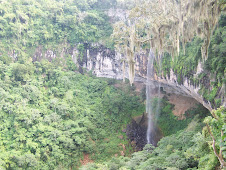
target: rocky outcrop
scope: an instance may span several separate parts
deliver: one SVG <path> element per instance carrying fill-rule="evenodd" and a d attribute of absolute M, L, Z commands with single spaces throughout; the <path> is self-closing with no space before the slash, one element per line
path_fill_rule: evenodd
<path fill-rule="evenodd" d="M 101 46 L 96 52 L 93 52 L 92 48 L 87 49 L 87 53 L 86 60 L 84 60 L 83 67 L 90 71 L 98 77 L 103 77 L 119 79 L 123 79 L 123 66 L 122 61 L 125 57 L 120 54 L 112 51 Z M 189 97 L 194 99 L 200 103 L 210 111 L 212 111 L 213 108 L 210 102 L 205 100 L 199 92 L 201 88 L 200 84 L 195 86 L 189 79 L 183 78 L 183 83 L 178 83 L 178 79 L 176 75 L 171 68 L 169 76 L 163 77 L 159 77 L 155 75 L 152 80 L 155 86 L 160 86 L 168 93 L 172 93 L 181 95 Z M 137 54 L 135 58 L 136 62 L 135 69 L 136 72 L 135 79 L 136 82 L 141 82 L 146 83 L 147 58 L 148 52 L 144 52 L 140 54 Z M 204 71 L 201 63 L 199 63 L 196 72 L 193 76 L 197 77 L 201 73 Z M 128 78 L 128 65 L 126 65 L 125 77 Z M 226 102 L 223 96 L 222 101 L 222 105 L 226 106 Z M 221 90 L 220 93 L 224 93 L 224 90 Z"/>
<path fill-rule="evenodd" d="M 188 79 L 185 79 L 183 83 L 181 84 L 180 84 L 177 82 L 177 78 L 175 74 L 174 74 L 172 70 L 171 71 L 170 77 L 162 78 L 158 77 L 156 81 L 160 82 L 161 84 L 169 86 L 168 88 L 173 89 L 174 89 L 175 92 L 178 92 L 182 94 L 183 95 L 193 98 L 200 103 L 210 111 L 212 111 L 212 107 L 210 102 L 206 102 L 203 98 L 202 95 L 199 94 L 200 86 L 196 86 L 192 85 Z"/>
<path fill-rule="evenodd" d="M 85 70 L 89 72 L 98 77 L 103 77 L 117 79 L 123 79 L 124 75 L 128 79 L 128 64 L 125 65 L 125 75 L 123 69 L 123 60 L 126 58 L 121 54 L 105 47 L 99 44 L 84 44 L 85 49 L 82 53 L 78 51 L 77 46 L 70 48 L 64 48 L 59 52 L 58 50 L 58 56 L 55 51 L 49 50 L 43 52 L 41 47 L 37 48 L 33 58 L 34 61 L 42 59 L 40 58 L 45 58 L 51 61 L 57 57 L 63 58 L 65 55 L 70 56 L 81 72 Z M 170 74 L 165 77 L 159 77 L 155 75 L 152 80 L 154 85 L 157 87 L 160 85 L 167 93 L 172 93 L 181 95 L 193 98 L 200 103 L 210 111 L 213 109 L 210 102 L 206 101 L 200 93 L 199 95 L 200 85 L 195 85 L 188 80 L 190 79 L 184 78 L 182 83 L 177 83 L 177 75 L 170 69 Z M 146 82 L 147 63 L 147 59 L 148 51 L 136 55 L 135 60 L 136 61 L 135 68 L 135 82 L 141 82 L 145 84 Z M 201 64 L 198 64 L 197 71 L 193 76 L 197 76 L 198 74 L 202 73 L 203 69 Z M 222 104 L 226 107 L 226 103 L 223 97 L 222 99 Z M 224 89 L 219 92 L 224 93 Z"/>
<path fill-rule="evenodd" d="M 142 114 L 144 115 L 138 116 L 133 118 L 130 124 L 127 125 L 126 132 L 127 137 L 130 139 L 131 143 L 134 148 L 135 151 L 139 151 L 143 149 L 143 148 L 147 143 L 147 131 L 148 121 L 147 114 Z M 157 146 L 158 141 L 163 137 L 163 135 L 160 129 L 156 126 L 154 126 L 150 137 L 151 141 L 150 142 L 153 146 Z"/>
<path fill-rule="evenodd" d="M 103 77 L 119 79 L 123 79 L 123 68 L 122 62 L 119 61 L 124 57 L 120 54 L 113 52 L 109 51 L 111 50 L 101 48 L 101 51 L 100 49 L 95 52 L 94 53 L 92 49 L 88 49 L 87 52 L 86 62 L 83 63 L 83 68 L 85 68 L 90 71 L 92 71 L 92 73 L 98 77 Z M 154 85 L 159 86 L 159 82 L 160 83 L 164 90 L 168 93 L 173 93 L 182 95 L 193 98 L 196 100 L 209 110 L 210 110 L 211 112 L 212 108 L 210 103 L 205 101 L 201 95 L 199 94 L 200 86 L 196 86 L 192 84 L 189 80 L 185 78 L 183 83 L 181 84 L 178 83 L 176 74 L 171 70 L 170 74 L 168 77 L 164 78 L 155 76 L 153 79 Z M 147 54 L 143 53 L 144 54 L 137 55 L 136 58 L 136 63 L 135 68 L 136 72 L 135 81 L 146 83 L 146 72 L 147 58 Z M 126 66 L 126 72 L 125 77 L 128 78 L 128 66 Z"/>
<path fill-rule="evenodd" d="M 84 53 L 83 59 L 81 63 L 80 64 L 82 67 L 88 71 L 90 71 L 95 75 L 98 77 L 102 77 L 118 79 L 123 79 L 123 74 L 122 63 L 121 61 L 122 55 L 104 47 L 105 46 L 92 45 L 90 46 L 88 46 L 88 47 Z"/>

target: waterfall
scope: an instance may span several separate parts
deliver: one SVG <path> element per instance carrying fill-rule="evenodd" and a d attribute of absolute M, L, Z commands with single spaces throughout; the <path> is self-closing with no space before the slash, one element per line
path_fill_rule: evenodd
<path fill-rule="evenodd" d="M 155 122 L 157 122 L 159 116 L 160 110 L 160 105 L 161 101 L 160 94 L 160 89 L 161 85 L 159 82 L 158 87 L 158 93 L 157 106 L 155 114 Z M 162 70 L 162 65 L 161 60 L 162 56 L 160 54 L 159 63 L 159 69 L 160 75 Z"/>
<path fill-rule="evenodd" d="M 159 82 L 158 89 L 158 96 L 156 109 L 155 114 L 155 122 L 157 122 L 159 116 L 160 110 L 160 104 L 161 100 L 160 95 L 160 84 Z"/>
<path fill-rule="evenodd" d="M 153 109 L 151 103 L 153 95 L 153 84 L 151 80 L 154 76 L 154 70 L 153 66 L 154 58 L 154 54 L 150 48 L 150 50 L 148 59 L 147 70 L 147 74 L 146 91 L 146 111 L 148 119 L 147 137 L 147 143 L 150 144 L 152 139 L 151 138 L 151 134 L 153 130 L 154 125 L 153 116 Z"/>
<path fill-rule="evenodd" d="M 150 50 L 148 60 L 147 69 L 147 73 L 146 92 L 146 111 L 148 119 L 148 125 L 146 137 L 147 138 L 147 142 L 148 144 L 152 144 L 155 142 L 153 138 L 154 137 L 155 123 L 156 123 L 159 116 L 160 108 L 160 101 L 161 103 L 160 94 L 160 87 L 161 87 L 160 83 L 158 84 L 157 93 L 158 97 L 156 105 L 155 110 L 154 110 L 152 105 L 154 93 L 155 85 L 153 84 L 154 74 L 154 58 L 155 58 L 154 54 L 150 48 Z M 159 61 L 160 73 L 161 71 L 161 58 Z"/>

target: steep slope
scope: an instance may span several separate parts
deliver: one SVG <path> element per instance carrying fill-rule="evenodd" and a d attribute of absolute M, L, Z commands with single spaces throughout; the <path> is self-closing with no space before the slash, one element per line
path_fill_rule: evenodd
<path fill-rule="evenodd" d="M 26 64 L 16 63 L 12 63 L 7 65 L 0 62 L 0 165 L 0 169 L 69 169 L 78 167 L 84 155 L 89 154 L 89 159 L 100 161 L 106 160 L 110 157 L 123 151 L 125 155 L 129 155 L 132 150 L 124 134 L 121 130 L 126 124 L 130 122 L 133 116 L 139 114 L 143 113 L 144 107 L 140 100 L 130 88 L 129 84 L 124 85 L 124 90 L 118 89 L 110 85 L 112 82 L 77 73 L 63 69 L 58 66 L 48 62 L 36 62 L 24 61 Z M 127 148 L 122 148 L 123 144 Z"/>

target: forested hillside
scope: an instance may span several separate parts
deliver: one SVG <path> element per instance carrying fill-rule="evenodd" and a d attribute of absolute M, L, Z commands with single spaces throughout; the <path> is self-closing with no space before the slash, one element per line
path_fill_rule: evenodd
<path fill-rule="evenodd" d="M 165 107 L 161 112 L 163 114 L 159 115 L 166 118 L 165 122 L 169 122 L 168 129 L 172 130 L 173 129 L 177 129 L 177 132 L 171 135 L 163 137 L 158 143 L 157 147 L 147 144 L 143 149 L 143 151 L 133 153 L 131 157 L 125 157 L 113 158 L 110 160 L 101 164 L 93 163 L 80 168 L 84 170 L 105 169 L 139 170 L 162 169 L 184 170 L 187 169 L 199 169 L 212 170 L 220 166 L 218 159 L 214 153 L 211 145 L 212 141 L 211 137 L 208 133 L 208 129 L 206 128 L 204 123 L 211 123 L 212 135 L 216 136 L 215 140 L 217 149 L 216 152 L 219 153 L 219 146 L 225 146 L 225 145 L 220 136 L 220 131 L 222 127 L 224 135 L 225 133 L 225 109 L 221 108 L 213 113 L 217 115 L 216 119 L 209 117 L 205 119 L 203 124 L 203 116 L 205 117 L 208 112 L 199 108 L 200 109 L 193 110 L 193 120 L 182 130 L 179 129 L 185 125 L 186 125 L 186 122 L 182 121 L 175 122 L 164 114 Z M 181 125 L 178 127 L 169 126 L 175 123 Z M 225 157 L 225 150 L 222 151 L 223 157 Z M 169 109 L 166 114 L 170 113 Z"/>
<path fill-rule="evenodd" d="M 83 159 L 83 153 L 90 154 L 90 159 L 99 161 L 106 160 L 114 154 L 119 154 L 123 149 L 119 144 L 126 144 L 129 142 L 118 137 L 124 134 L 120 131 L 131 119 L 132 115 L 141 114 L 144 108 L 140 101 L 139 97 L 136 97 L 130 89 L 120 90 L 110 85 L 112 81 L 101 80 L 90 76 L 86 76 L 70 71 L 68 71 L 46 61 L 31 63 L 29 60 L 24 63 L 12 63 L 7 65 L 0 62 L 0 72 L 1 76 L 0 83 L 0 114 L 1 118 L 0 123 L 0 165 L 1 169 L 64 169 L 77 168 L 80 164 L 80 159 Z M 127 147 L 126 155 L 131 152 L 132 148 Z"/>
<path fill-rule="evenodd" d="M 57 50 L 63 44 L 67 43 L 73 45 L 76 43 L 95 42 L 101 41 L 106 44 L 110 43 L 108 39 L 112 32 L 112 28 L 109 22 L 108 16 L 104 12 L 109 8 L 114 6 L 115 1 L 88 0 L 75 0 L 77 1 L 69 0 L 65 1 L 49 0 L 1 0 L 0 3 L 0 55 L 16 54 L 20 57 L 26 57 L 34 53 L 34 49 L 41 45 L 46 49 L 51 48 Z"/>
<path fill-rule="evenodd" d="M 170 170 L 201 169 L 212 170 L 225 168 L 226 146 L 225 74 L 226 58 L 226 0 L 84 0 L 0 0 L 0 170 L 34 169 L 51 170 L 81 169 L 90 170 L 161 170 L 165 169 Z M 146 132 L 149 117 L 145 106 L 148 93 L 148 61 L 152 61 L 152 75 L 151 80 L 155 93 L 150 101 L 154 111 L 159 113 L 153 116 L 153 123 L 161 139 L 156 146 L 148 144 L 137 150 L 139 141 L 130 138 L 127 132 L 132 131 L 131 137 L 146 141 Z M 195 99 L 200 103 L 187 110 L 180 118 L 172 112 L 176 108 L 169 100 L 172 93 L 181 96 Z M 96 71 L 102 72 L 101 76 L 121 78 L 126 75 L 128 79 L 124 81 L 104 78 L 98 78 L 93 75 Z M 133 84 L 136 77 L 140 81 L 138 86 Z M 136 124 L 137 129 L 129 129 L 132 123 Z M 144 127 L 135 121 L 138 116 Z M 183 88 L 192 94 L 184 92 Z M 149 58 L 153 52 L 153 59 Z M 120 72 L 124 76 L 117 76 Z M 137 73 L 140 69 L 143 73 Z M 197 95 L 199 100 L 193 94 Z"/>
<path fill-rule="evenodd" d="M 226 38 L 225 40 L 226 34 L 226 15 L 222 14 L 219 18 L 219 22 L 217 26 L 214 30 L 210 40 L 210 45 L 208 51 L 209 56 L 206 62 L 202 62 L 202 52 L 201 52 L 203 40 L 197 36 L 193 38 L 193 40 L 187 44 L 185 50 L 184 54 L 181 49 L 180 55 L 175 57 L 174 59 L 167 53 L 163 56 L 162 61 L 162 68 L 164 76 L 169 76 L 171 68 L 177 76 L 177 83 L 182 84 L 186 79 L 190 80 L 190 84 L 196 86 L 200 86 L 199 94 L 203 95 L 204 101 L 211 103 L 211 108 L 218 109 L 223 103 L 225 94 L 224 89 L 226 81 L 225 77 L 226 51 Z M 203 71 L 198 74 L 196 73 L 198 65 L 202 63 L 204 72 Z M 161 72 L 157 60 L 155 63 L 155 68 L 160 76 Z"/>
<path fill-rule="evenodd" d="M 59 53 L 58 49 L 68 45 L 81 44 L 78 48 L 83 51 L 83 43 L 92 43 L 99 42 L 112 47 L 112 43 L 109 39 L 112 32 L 112 28 L 108 17 L 105 12 L 108 8 L 116 6 L 115 1 L 75 1 L 69 0 L 65 1 L 49 0 L 32 1 L 28 0 L 1 0 L 0 5 L 0 109 L 1 120 L 0 127 L 0 169 L 77 169 L 81 164 L 84 154 L 88 154 L 90 160 L 98 161 L 105 160 L 115 154 L 120 154 L 121 150 L 125 154 L 129 154 L 134 150 L 128 146 L 125 151 L 122 145 L 128 144 L 128 140 L 119 138 L 120 135 L 126 135 L 120 131 L 131 119 L 132 115 L 143 114 L 144 108 L 139 97 L 136 97 L 131 88 L 127 84 L 123 90 L 118 89 L 111 85 L 114 81 L 108 80 L 102 80 L 95 78 L 89 74 L 83 75 L 73 71 L 78 70 L 70 57 L 63 56 L 63 59 L 55 58 L 51 63 L 45 59 L 35 62 L 32 58 L 36 49 L 40 46 L 46 50 L 49 48 Z"/>

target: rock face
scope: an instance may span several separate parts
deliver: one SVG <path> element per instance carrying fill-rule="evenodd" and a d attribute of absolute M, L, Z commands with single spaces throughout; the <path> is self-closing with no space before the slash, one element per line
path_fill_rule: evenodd
<path fill-rule="evenodd" d="M 79 69 L 82 74 L 84 70 L 92 73 L 98 77 L 103 77 L 117 79 L 129 78 L 128 71 L 128 64 L 123 65 L 123 61 L 124 61 L 126 57 L 119 53 L 113 50 L 107 48 L 100 44 L 96 43 L 89 44 L 84 42 L 84 50 L 81 54 L 76 46 L 70 47 L 66 44 L 61 44 L 62 48 L 57 50 L 57 52 L 50 49 L 43 52 L 42 46 L 37 48 L 33 57 L 34 62 L 42 58 L 46 58 L 50 61 L 58 57 L 64 58 L 65 55 L 70 56 Z M 157 86 L 160 84 L 163 89 L 168 93 L 173 93 L 181 95 L 188 97 L 193 98 L 200 103 L 209 110 L 211 111 L 212 109 L 210 102 L 204 100 L 202 96 L 198 93 L 200 89 L 200 86 L 194 86 L 186 77 L 182 83 L 178 83 L 176 74 L 171 69 L 170 75 L 165 78 L 156 76 L 156 74 L 153 78 L 153 84 Z M 145 84 L 146 82 L 147 65 L 148 51 L 144 51 L 135 55 L 135 82 L 141 82 Z M 119 21 L 125 21 L 128 17 L 128 11 L 124 9 L 112 9 L 107 10 L 107 15 L 109 16 L 112 23 Z M 224 84 L 221 90 L 220 90 L 222 102 L 222 105 L 226 106 L 226 101 L 224 96 L 225 90 L 225 86 Z M 204 71 L 200 62 L 197 67 L 197 72 L 192 76 L 196 77 Z"/>
<path fill-rule="evenodd" d="M 171 73 L 169 78 L 167 77 L 166 79 L 157 77 L 157 81 L 159 82 L 164 86 L 166 86 L 165 89 L 172 90 L 172 93 L 176 93 L 193 98 L 200 103 L 210 111 L 212 111 L 212 107 L 210 103 L 210 102 L 204 100 L 202 96 L 198 93 L 200 89 L 200 86 L 196 86 L 192 85 L 188 79 L 185 79 L 183 83 L 181 84 L 180 85 L 177 81 L 177 78 L 175 74 L 174 74 L 172 70 L 171 69 Z"/>
<path fill-rule="evenodd" d="M 99 44 L 85 44 L 86 48 L 82 55 L 83 55 L 82 60 L 80 60 L 79 51 L 75 48 L 77 47 L 73 48 L 72 57 L 73 60 L 78 67 L 81 67 L 86 70 L 91 72 L 98 77 L 102 77 L 118 79 L 123 79 L 124 72 L 123 71 L 123 63 L 124 57 L 123 55 L 119 53 L 109 49 Z M 136 57 L 136 72 L 138 73 L 135 78 L 135 81 L 139 81 L 143 82 L 145 81 L 146 67 L 146 54 L 141 54 Z M 125 78 L 128 78 L 128 66 L 126 63 L 125 68 Z"/>
<path fill-rule="evenodd" d="M 85 69 L 92 72 L 92 73 L 98 77 L 102 77 L 118 79 L 123 79 L 123 75 L 122 64 L 120 60 L 122 58 L 121 54 L 117 53 L 116 52 L 106 48 L 105 47 L 96 45 L 97 46 L 89 46 L 86 50 L 83 61 L 80 63 L 84 69 Z"/>
<path fill-rule="evenodd" d="M 139 124 L 134 120 L 132 120 L 132 121 L 127 127 L 126 132 L 127 136 L 130 140 L 133 145 L 135 151 L 139 151 L 143 149 L 143 148 L 147 143 L 146 139 L 146 135 L 147 127 L 145 126 L 143 126 Z"/>
<path fill-rule="evenodd" d="M 184 114 L 185 114 L 186 111 L 192 108 L 195 108 L 197 106 L 198 102 L 192 98 L 187 97 L 179 95 L 174 94 L 170 94 L 170 95 L 166 97 L 168 98 L 169 102 L 170 103 L 174 105 L 173 111 L 172 111 L 174 115 L 178 117 L 178 120 L 182 120 L 186 118 Z"/>
<path fill-rule="evenodd" d="M 142 114 L 144 115 L 138 116 L 133 118 L 130 124 L 127 125 L 126 132 L 127 136 L 130 140 L 133 147 L 135 151 L 139 151 L 144 149 L 143 148 L 147 143 L 147 127 L 148 121 L 147 114 Z M 156 126 L 153 129 L 153 130 L 150 137 L 151 141 L 151 143 L 153 146 L 157 146 L 158 141 L 163 137 L 163 135 L 160 129 Z"/>
<path fill-rule="evenodd" d="M 128 66 L 129 65 L 125 64 L 125 74 L 123 68 L 123 63 L 124 57 L 123 55 L 105 47 L 99 44 L 84 44 L 85 49 L 81 55 L 79 51 L 76 46 L 72 48 L 63 47 L 59 57 L 54 51 L 48 50 L 46 52 L 42 52 L 42 47 L 37 48 L 33 58 L 34 61 L 39 60 L 42 58 L 46 58 L 50 61 L 58 57 L 62 58 L 66 55 L 72 56 L 72 59 L 82 73 L 85 70 L 99 77 L 111 78 L 116 79 L 123 79 L 123 77 L 128 78 Z M 159 77 L 155 75 L 152 80 L 154 85 L 159 86 L 159 83 L 163 89 L 168 93 L 172 93 L 189 97 L 194 99 L 200 103 L 209 110 L 212 110 L 211 104 L 207 101 L 204 100 L 202 96 L 198 93 L 200 89 L 200 86 L 195 86 L 187 79 L 185 77 L 183 83 L 178 83 L 176 74 L 171 70 L 170 75 L 165 78 Z M 146 82 L 147 58 L 148 52 L 144 52 L 140 54 L 137 54 L 135 58 L 136 62 L 135 69 L 135 82 L 140 82 L 145 84 Z M 195 76 L 203 71 L 201 64 L 199 64 Z M 226 102 L 222 97 L 223 105 L 226 106 Z M 222 94 L 224 91 L 222 89 Z"/>
<path fill-rule="evenodd" d="M 95 46 L 89 46 L 84 54 L 84 58 L 79 65 L 85 69 L 91 72 L 98 77 L 102 77 L 118 79 L 123 79 L 123 65 L 122 60 L 125 58 L 120 54 L 102 46 L 98 47 L 97 45 Z M 157 87 L 160 83 L 166 93 L 174 93 L 193 98 L 200 103 L 209 110 L 212 110 L 211 104 L 203 99 L 203 97 L 197 92 L 200 90 L 200 86 L 194 86 L 188 79 L 184 79 L 184 81 L 181 85 L 177 81 L 177 77 L 171 69 L 169 76 L 165 78 L 154 76 L 152 80 Z M 135 68 L 136 72 L 135 81 L 140 82 L 146 83 L 147 58 L 147 53 L 143 53 L 136 56 L 136 63 Z M 125 77 L 128 78 L 128 65 L 126 65 L 125 70 Z M 198 67 L 198 73 L 202 69 Z M 74 57 L 73 60 L 77 60 Z"/>
<path fill-rule="evenodd" d="M 108 49 L 104 48 L 100 48 L 96 53 L 90 52 L 93 50 L 89 50 L 89 53 L 87 53 L 87 58 L 83 64 L 83 68 L 85 68 L 90 71 L 98 77 L 103 77 L 119 79 L 123 79 L 123 67 L 122 60 L 125 58 L 120 53 L 113 52 Z M 170 75 L 166 77 L 159 77 L 155 75 L 152 80 L 154 85 L 159 86 L 159 85 L 168 93 L 172 93 L 176 94 L 181 95 L 195 99 L 196 101 L 200 103 L 210 111 L 214 108 L 212 107 L 210 102 L 205 100 L 202 95 L 199 94 L 199 90 L 201 89 L 201 85 L 195 85 L 188 80 L 190 79 L 184 78 L 182 83 L 177 82 L 178 78 L 171 68 Z M 146 83 L 147 61 L 148 52 L 145 53 L 137 54 L 135 58 L 136 63 L 135 68 L 135 82 L 141 82 Z M 204 71 L 200 63 L 199 62 L 196 73 L 192 76 L 196 76 Z M 222 98 L 222 105 L 226 107 L 226 102 L 224 98 L 224 89 L 220 91 Z M 128 65 L 126 65 L 125 70 L 125 77 L 128 78 Z M 210 88 L 210 86 L 207 87 Z"/>

